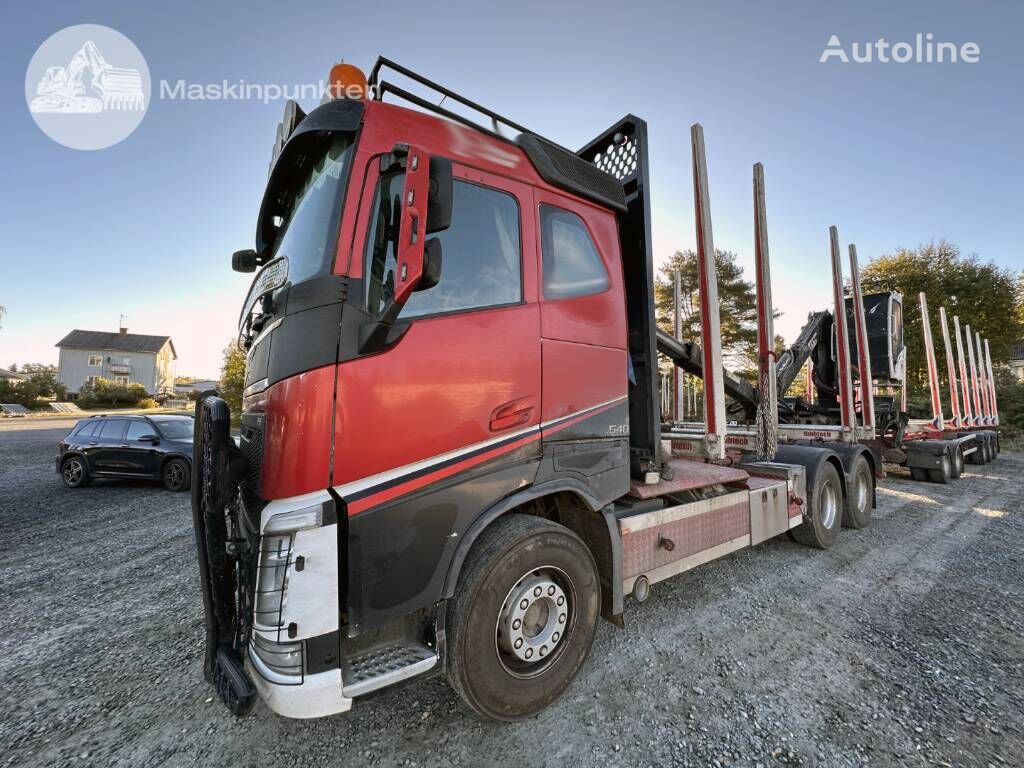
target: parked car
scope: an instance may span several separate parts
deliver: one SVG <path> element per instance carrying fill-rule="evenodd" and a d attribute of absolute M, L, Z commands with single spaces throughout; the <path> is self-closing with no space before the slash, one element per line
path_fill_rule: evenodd
<path fill-rule="evenodd" d="M 184 491 L 190 487 L 193 420 L 191 416 L 165 415 L 102 415 L 85 418 L 77 423 L 71 433 L 58 444 L 56 468 L 68 488 L 82 487 L 96 477 L 159 479 L 169 491 Z"/>

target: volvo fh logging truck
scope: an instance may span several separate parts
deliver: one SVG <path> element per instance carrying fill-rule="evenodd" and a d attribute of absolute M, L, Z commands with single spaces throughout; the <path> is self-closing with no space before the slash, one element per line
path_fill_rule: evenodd
<path fill-rule="evenodd" d="M 775 399 L 763 173 L 753 167 L 764 407 L 759 410 L 762 457 L 729 462 L 713 242 L 702 129 L 691 129 L 704 347 L 705 410 L 700 459 L 673 458 L 662 433 L 657 372 L 646 123 L 629 114 L 575 153 L 391 61 L 379 59 L 368 81 L 350 66 L 331 71 L 339 94 L 307 114 L 290 102 L 276 140 L 253 249 L 234 253 L 233 268 L 256 274 L 240 315 L 239 336 L 247 357 L 239 442 L 231 440 L 229 406 L 213 392 L 196 403 L 193 510 L 206 625 L 205 675 L 233 713 L 245 713 L 258 694 L 274 712 L 296 718 L 347 712 L 354 701 L 425 675 L 442 673 L 471 709 L 488 719 L 515 720 L 540 711 L 564 691 L 587 660 L 599 616 L 623 628 L 623 599 L 645 600 L 653 583 L 786 532 L 802 543 L 823 548 L 832 545 L 847 514 L 846 473 L 835 449 L 794 445 L 773 461 Z"/>

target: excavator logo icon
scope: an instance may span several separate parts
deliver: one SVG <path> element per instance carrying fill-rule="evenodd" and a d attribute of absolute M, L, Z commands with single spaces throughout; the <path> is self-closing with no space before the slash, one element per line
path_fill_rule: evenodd
<path fill-rule="evenodd" d="M 32 116 L 43 131 L 57 142 L 76 149 L 100 149 L 116 144 L 132 133 L 141 121 L 147 108 L 150 89 L 149 71 L 141 52 L 128 38 L 107 27 L 89 24 L 65 28 L 48 38 L 35 53 L 26 75 L 26 99 Z M 101 50 L 110 56 L 109 61 Z"/>
<path fill-rule="evenodd" d="M 88 40 L 74 56 L 66 67 L 50 66 L 36 87 L 38 95 L 30 104 L 31 112 L 58 113 L 95 113 L 107 109 L 144 110 L 145 104 L 141 74 L 137 69 L 114 67 L 108 64 L 93 41 Z M 92 74 L 91 89 L 97 96 L 88 95 L 82 78 L 86 71 Z"/>

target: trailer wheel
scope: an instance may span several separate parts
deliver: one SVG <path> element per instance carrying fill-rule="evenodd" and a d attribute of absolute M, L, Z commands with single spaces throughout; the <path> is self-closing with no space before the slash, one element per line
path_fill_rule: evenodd
<path fill-rule="evenodd" d="M 967 463 L 974 465 L 980 465 L 984 463 L 983 456 L 984 440 L 977 438 L 975 440 L 975 449 L 967 458 Z"/>
<path fill-rule="evenodd" d="M 550 705 L 564 692 L 582 667 L 592 646 L 600 602 L 600 582 L 594 558 L 582 540 L 568 529 L 541 518 L 516 514 L 499 519 L 483 532 L 472 549 L 459 576 L 456 592 L 449 606 L 447 672 L 449 683 L 471 709 L 481 716 L 500 721 L 513 721 L 529 717 Z"/>
<path fill-rule="evenodd" d="M 911 467 L 910 470 L 912 479 L 916 481 L 923 482 L 928 481 L 928 470 L 921 467 Z"/>
<path fill-rule="evenodd" d="M 859 529 L 867 527 L 871 522 L 872 508 L 873 475 L 869 464 L 862 454 L 856 458 L 851 471 L 843 519 L 843 525 L 850 528 Z"/>
<path fill-rule="evenodd" d="M 981 443 L 981 446 L 979 451 L 981 464 L 988 464 L 992 459 L 990 442 L 986 435 Z"/>
<path fill-rule="evenodd" d="M 928 469 L 928 476 L 931 482 L 942 484 L 947 484 L 951 478 L 952 470 L 952 463 L 948 453 L 944 453 L 941 458 L 941 467 L 937 469 Z"/>
<path fill-rule="evenodd" d="M 962 447 L 958 445 L 953 449 L 951 468 L 951 478 L 958 478 L 963 474 L 964 468 L 964 459 Z"/>
<path fill-rule="evenodd" d="M 815 477 L 814 486 L 810 496 L 810 518 L 791 530 L 794 540 L 804 545 L 824 549 L 830 548 L 835 542 L 842 524 L 843 510 L 843 498 L 842 487 L 837 469 L 830 463 L 826 463 L 820 468 Z"/>

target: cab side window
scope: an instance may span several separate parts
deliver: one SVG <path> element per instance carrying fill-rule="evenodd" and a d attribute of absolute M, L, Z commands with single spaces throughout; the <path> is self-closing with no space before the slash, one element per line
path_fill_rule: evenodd
<path fill-rule="evenodd" d="M 542 203 L 540 210 L 542 237 L 543 278 L 544 294 L 545 299 L 560 299 L 578 297 L 601 293 L 609 287 L 609 278 L 601 258 L 582 219 L 574 213 Z"/>
<path fill-rule="evenodd" d="M 448 229 L 430 237 L 438 237 L 442 246 L 442 267 L 440 282 L 431 289 L 413 293 L 399 315 L 404 318 L 519 303 L 522 299 L 522 282 L 519 208 L 516 199 L 508 193 L 458 179 L 454 183 L 452 223 Z M 400 173 L 381 177 L 376 194 L 365 254 L 366 306 L 370 313 L 376 315 L 382 311 L 394 293 L 397 235 L 403 177 Z"/>

